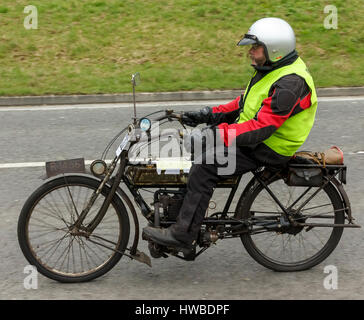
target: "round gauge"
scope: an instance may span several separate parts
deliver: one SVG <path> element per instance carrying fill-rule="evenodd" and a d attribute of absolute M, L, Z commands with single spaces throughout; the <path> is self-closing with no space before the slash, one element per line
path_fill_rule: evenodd
<path fill-rule="evenodd" d="M 143 131 L 149 131 L 151 127 L 151 121 L 147 118 L 144 118 L 140 119 L 140 129 Z"/>

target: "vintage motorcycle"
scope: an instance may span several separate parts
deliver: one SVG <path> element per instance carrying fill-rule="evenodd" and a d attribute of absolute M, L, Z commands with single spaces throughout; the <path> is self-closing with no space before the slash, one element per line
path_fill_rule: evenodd
<path fill-rule="evenodd" d="M 184 128 L 182 113 L 163 109 L 140 118 L 136 118 L 135 89 L 139 75 L 135 73 L 132 77 L 134 104 L 134 118 L 131 124 L 116 135 L 106 148 L 100 160 L 93 161 L 90 166 L 90 173 L 86 173 L 84 159 L 46 162 L 47 179 L 26 201 L 21 211 L 18 223 L 18 240 L 25 258 L 45 276 L 61 282 L 78 282 L 89 281 L 105 274 L 124 256 L 151 266 L 151 258 L 137 249 L 140 235 L 138 215 L 130 195 L 149 224 L 158 227 L 167 227 L 174 223 L 184 198 L 189 169 L 193 162 L 193 151 L 190 158 L 172 159 L 159 159 L 154 157 L 132 158 L 129 151 L 150 145 L 153 139 L 150 135 L 152 124 L 157 121 L 158 125 L 175 123 Z M 344 229 L 361 227 L 354 223 L 349 200 L 343 186 L 346 182 L 346 168 L 345 164 L 334 165 L 313 162 L 296 155 L 285 167 L 261 167 L 252 172 L 253 177 L 239 197 L 235 210 L 230 211 L 231 204 L 240 184 L 242 175 L 231 175 L 221 180 L 216 187 L 231 189 L 222 210 L 207 210 L 194 250 L 184 250 L 159 245 L 147 239 L 150 253 L 153 258 L 174 256 L 186 260 L 193 260 L 207 249 L 221 240 L 240 237 L 242 244 L 253 259 L 262 265 L 276 271 L 299 271 L 308 269 L 320 263 L 330 255 L 340 240 Z M 112 162 L 105 161 L 106 154 L 114 143 L 123 136 Z M 140 190 L 152 191 L 153 201 L 150 208 Z M 182 138 L 182 131 L 178 131 L 177 138 Z"/>

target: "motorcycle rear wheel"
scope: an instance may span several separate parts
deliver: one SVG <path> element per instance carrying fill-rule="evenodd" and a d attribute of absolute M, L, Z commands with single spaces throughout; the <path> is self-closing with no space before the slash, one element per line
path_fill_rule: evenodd
<path fill-rule="evenodd" d="M 97 180 L 83 176 L 76 175 L 57 178 L 42 185 L 28 198 L 21 211 L 18 222 L 18 239 L 20 247 L 25 257 L 31 265 L 35 266 L 40 273 L 49 278 L 61 282 L 72 283 L 89 281 L 101 276 L 113 268 L 121 258 L 129 240 L 130 226 L 127 211 L 121 200 L 115 194 L 104 218 L 96 228 L 89 238 L 81 234 L 77 235 L 71 233 L 72 225 L 86 205 L 93 191 L 97 189 L 100 184 Z M 85 219 L 83 226 L 87 225 L 97 213 L 109 191 L 109 187 L 104 187 Z M 89 240 L 97 241 L 103 245 L 93 243 Z M 102 246 L 108 246 L 117 251 L 111 250 Z"/>
<path fill-rule="evenodd" d="M 266 230 L 261 233 L 245 233 L 241 235 L 241 240 L 245 248 L 251 257 L 260 264 L 275 271 L 288 272 L 307 270 L 320 263 L 328 257 L 336 247 L 339 242 L 343 232 L 343 227 L 291 227 L 281 232 L 274 230 Z M 317 223 L 343 224 L 345 220 L 344 206 L 339 193 L 331 183 L 324 188 L 294 217 L 298 222 Z M 257 221 L 277 221 L 282 214 L 281 210 L 261 184 L 257 184 L 248 194 L 240 199 L 237 206 L 237 215 L 244 219 L 253 219 Z M 302 194 L 306 188 L 287 186 L 281 178 L 269 183 L 269 187 L 286 208 L 293 204 L 298 194 Z M 293 207 L 297 209 L 317 188 L 313 188 L 306 196 Z"/>

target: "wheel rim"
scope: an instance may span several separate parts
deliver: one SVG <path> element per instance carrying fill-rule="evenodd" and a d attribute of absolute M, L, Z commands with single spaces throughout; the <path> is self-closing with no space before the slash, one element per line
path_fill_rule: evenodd
<path fill-rule="evenodd" d="M 88 240 L 85 236 L 72 234 L 70 230 L 77 217 L 85 207 L 95 188 L 88 185 L 76 184 L 68 184 L 55 187 L 43 195 L 34 205 L 27 219 L 26 228 L 26 239 L 33 256 L 42 267 L 61 276 L 74 277 L 80 277 L 96 272 L 112 260 L 118 253 L 102 246 L 107 246 L 115 250 L 119 248 L 122 237 L 121 218 L 112 202 L 103 219 L 94 231 Z M 100 194 L 91 209 L 82 225 L 84 227 L 92 221 L 105 199 L 104 195 Z M 89 240 L 97 241 L 103 245 L 95 244 Z"/>
<path fill-rule="evenodd" d="M 256 252 L 266 260 L 277 265 L 283 265 L 289 267 L 301 265 L 314 261 L 323 256 L 334 248 L 329 243 L 331 239 L 342 232 L 342 228 L 318 227 L 303 227 L 291 228 L 287 227 L 270 231 L 263 231 L 260 233 L 246 235 L 246 237 L 253 247 Z M 283 180 L 277 180 L 268 185 L 273 193 L 280 201 L 286 209 L 293 205 L 292 211 L 295 212 L 294 218 L 296 221 L 309 223 L 344 223 L 344 214 L 341 207 L 336 204 L 334 198 L 326 189 L 321 191 L 298 212 L 296 210 L 319 188 L 311 188 L 303 198 L 294 204 L 298 198 L 307 188 L 287 186 Z M 265 189 L 261 189 L 248 210 L 248 215 L 261 223 L 267 223 L 272 222 L 271 227 L 275 226 L 283 211 L 274 201 Z"/>

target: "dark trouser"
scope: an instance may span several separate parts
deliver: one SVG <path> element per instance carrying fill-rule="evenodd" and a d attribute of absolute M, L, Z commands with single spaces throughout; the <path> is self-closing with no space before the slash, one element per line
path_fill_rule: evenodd
<path fill-rule="evenodd" d="M 219 164 L 215 157 L 219 149 L 213 153 L 213 164 L 206 164 L 206 153 L 199 159 L 195 159 L 195 164 L 191 167 L 187 184 L 187 192 L 175 224 L 171 226 L 172 233 L 177 239 L 186 243 L 192 243 L 197 237 L 207 209 L 215 187 L 218 181 L 225 177 L 218 174 L 218 168 L 223 168 L 227 166 Z M 255 169 L 259 166 L 258 161 L 249 156 L 250 151 L 246 148 L 237 148 L 233 155 L 235 158 L 236 164 L 234 172 L 232 174 L 236 175 L 245 173 Z M 226 146 L 222 152 L 227 152 Z"/>

